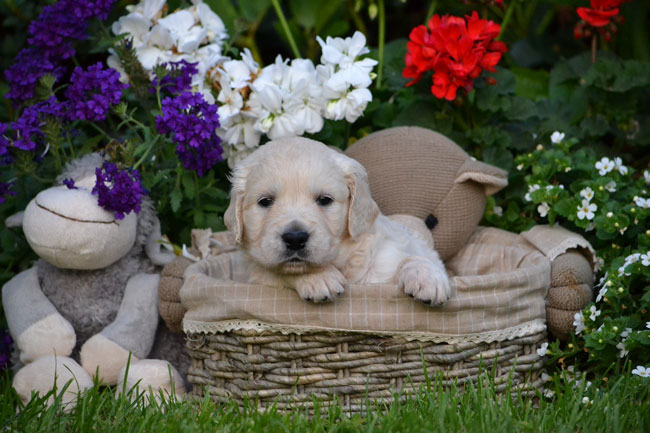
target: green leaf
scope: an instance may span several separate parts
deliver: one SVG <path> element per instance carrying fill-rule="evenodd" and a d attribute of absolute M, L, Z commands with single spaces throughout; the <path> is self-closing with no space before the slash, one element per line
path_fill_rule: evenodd
<path fill-rule="evenodd" d="M 310 29 L 314 27 L 316 20 L 316 16 L 321 5 L 320 1 L 289 0 L 289 8 L 293 19 L 301 26 L 305 28 Z"/>
<path fill-rule="evenodd" d="M 320 33 L 326 26 L 330 30 L 321 36 L 325 36 L 329 35 L 334 36 L 334 33 L 329 33 L 337 28 L 337 25 L 339 30 L 344 26 L 349 28 L 348 20 L 337 20 L 338 24 L 334 27 L 333 23 L 329 24 L 331 19 L 342 4 L 342 0 L 325 0 L 320 2 L 319 8 L 315 8 L 315 23 L 314 27 L 316 33 Z M 305 3 L 311 3 L 303 0 L 299 0 Z"/>
<path fill-rule="evenodd" d="M 260 18 L 264 14 L 270 5 L 270 0 L 239 0 L 238 4 L 240 8 L 241 14 L 248 22 L 254 22 Z"/>
<path fill-rule="evenodd" d="M 181 192 L 180 188 L 175 188 L 170 194 L 170 205 L 174 213 L 177 213 L 180 208 L 183 196 L 182 192 Z"/>
<path fill-rule="evenodd" d="M 571 198 L 565 198 L 567 199 L 562 199 L 553 205 L 553 209 L 560 215 L 567 217 L 576 212 L 577 210 L 575 203 Z"/>
<path fill-rule="evenodd" d="M 544 70 L 536 70 L 516 67 L 512 67 L 511 70 L 516 78 L 516 84 L 515 93 L 520 96 L 535 100 L 546 98 L 548 95 L 550 74 Z"/>
<path fill-rule="evenodd" d="M 511 97 L 511 104 L 509 108 L 505 114 L 508 119 L 513 120 L 525 120 L 531 118 L 537 114 L 536 106 L 534 102 L 529 99 L 523 97 L 517 96 Z"/>
<path fill-rule="evenodd" d="M 196 196 L 196 187 L 193 175 L 190 171 L 184 170 L 181 180 L 182 181 L 183 189 L 187 198 L 192 199 Z"/>

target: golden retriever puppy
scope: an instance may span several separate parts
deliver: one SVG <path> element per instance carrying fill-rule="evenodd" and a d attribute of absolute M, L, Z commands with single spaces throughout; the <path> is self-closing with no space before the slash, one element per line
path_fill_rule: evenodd
<path fill-rule="evenodd" d="M 272 140 L 235 166 L 232 176 L 231 201 L 223 219 L 245 255 L 251 282 L 294 288 L 303 299 L 315 302 L 331 301 L 336 296 L 342 294 L 347 283 L 395 283 L 402 287 L 405 293 L 426 304 L 440 305 L 450 298 L 450 284 L 441 259 L 421 236 L 383 215 L 371 197 L 365 170 L 360 163 L 319 142 L 299 137 Z"/>

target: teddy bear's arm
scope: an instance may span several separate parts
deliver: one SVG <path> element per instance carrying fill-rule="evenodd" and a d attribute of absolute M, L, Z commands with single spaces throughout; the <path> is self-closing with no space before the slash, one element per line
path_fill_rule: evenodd
<path fill-rule="evenodd" d="M 66 356 L 70 355 L 76 343 L 76 336 L 72 326 L 56 309 L 42 291 L 38 278 L 36 268 L 31 268 L 18 274 L 3 286 L 2 293 L 2 303 L 10 331 L 16 342 L 22 362 L 29 363 L 42 356 L 49 355 Z"/>
<path fill-rule="evenodd" d="M 115 320 L 99 333 L 92 337 L 82 346 L 80 354 L 82 365 L 90 375 L 95 375 L 98 371 L 100 380 L 109 385 L 116 384 L 120 369 L 126 365 L 129 357 L 130 352 L 132 361 L 145 358 L 150 351 L 153 344 L 159 317 L 157 304 L 159 275 L 147 274 L 137 274 L 128 280 L 124 296 Z"/>

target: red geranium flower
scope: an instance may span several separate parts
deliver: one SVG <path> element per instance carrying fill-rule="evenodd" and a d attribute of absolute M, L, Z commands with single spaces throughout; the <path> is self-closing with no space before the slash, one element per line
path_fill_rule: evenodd
<path fill-rule="evenodd" d="M 406 86 L 416 83 L 426 71 L 433 70 L 431 93 L 436 97 L 451 100 L 456 98 L 458 87 L 468 92 L 472 90 L 474 79 L 480 76 L 483 70 L 494 71 L 496 65 L 507 48 L 503 42 L 493 40 L 499 35 L 501 29 L 499 25 L 491 21 L 480 19 L 475 10 L 471 15 L 463 18 L 446 15 L 442 17 L 435 15 L 430 19 L 427 26 L 418 26 L 412 30 L 407 48 L 408 52 L 405 58 L 406 67 L 403 71 L 403 77 L 412 79 Z"/>
<path fill-rule="evenodd" d="M 584 7 L 578 7 L 576 11 L 579 16 L 590 25 L 594 27 L 601 27 L 605 26 L 610 23 L 611 18 L 619 14 L 619 9 L 617 8 L 607 10 L 593 9 L 588 8 Z"/>
<path fill-rule="evenodd" d="M 577 39 L 584 37 L 590 37 L 593 33 L 586 27 L 589 26 L 596 28 L 608 41 L 612 33 L 616 33 L 617 29 L 615 24 L 612 20 L 618 21 L 619 23 L 623 21 L 623 17 L 617 17 L 619 13 L 619 6 L 630 0 L 590 0 L 591 8 L 585 7 L 579 7 L 575 10 L 581 19 L 576 25 L 574 29 L 574 37 Z"/>

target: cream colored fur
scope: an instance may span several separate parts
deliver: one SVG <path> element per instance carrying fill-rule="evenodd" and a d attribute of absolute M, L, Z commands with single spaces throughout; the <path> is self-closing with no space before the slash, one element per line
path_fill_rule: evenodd
<path fill-rule="evenodd" d="M 28 404 L 34 392 L 44 395 L 51 390 L 56 390 L 48 399 L 48 405 L 52 403 L 54 399 L 65 387 L 69 383 L 62 396 L 62 404 L 67 411 L 75 406 L 78 395 L 85 390 L 93 386 L 92 380 L 86 371 L 75 361 L 69 357 L 48 355 L 39 358 L 35 361 L 27 365 L 17 372 L 13 380 L 13 386 L 23 403 Z"/>
<path fill-rule="evenodd" d="M 247 258 L 251 282 L 294 288 L 303 299 L 318 302 L 330 301 L 342 293 L 347 283 L 382 283 L 393 282 L 403 287 L 405 293 L 424 303 L 436 305 L 444 303 L 451 295 L 448 277 L 439 256 L 417 233 L 382 215 L 371 197 L 365 170 L 358 162 L 318 142 L 304 138 L 297 137 L 269 142 L 236 166 L 232 178 L 231 202 L 224 219 Z M 302 250 L 296 251 L 289 249 L 282 236 L 291 231 L 305 231 L 309 236 Z M 322 197 L 328 197 L 327 204 L 322 204 Z"/>
<path fill-rule="evenodd" d="M 33 361 L 42 356 L 50 355 L 67 356 L 71 354 L 76 342 L 76 336 L 72 326 L 60 313 L 54 313 L 47 316 L 30 326 L 18 336 L 16 342 L 20 355 L 20 361 L 24 363 L 28 363 Z"/>
<path fill-rule="evenodd" d="M 183 380 L 178 372 L 169 362 L 155 359 L 147 359 L 134 362 L 128 366 L 128 373 L 125 365 L 119 373 L 119 381 L 116 390 L 116 397 L 124 391 L 129 392 L 133 390 L 130 395 L 133 400 L 138 394 L 143 392 L 147 393 L 159 403 L 161 400 L 161 392 L 168 399 L 173 393 L 176 398 L 181 398 L 186 392 Z"/>
<path fill-rule="evenodd" d="M 84 369 L 92 376 L 99 375 L 98 380 L 104 384 L 109 385 L 114 385 L 118 382 L 120 370 L 126 365 L 129 360 L 129 352 L 117 344 L 100 334 L 96 334 L 88 340 L 81 348 L 80 355 L 81 363 Z M 131 362 L 135 362 L 139 359 L 131 353 Z"/>

